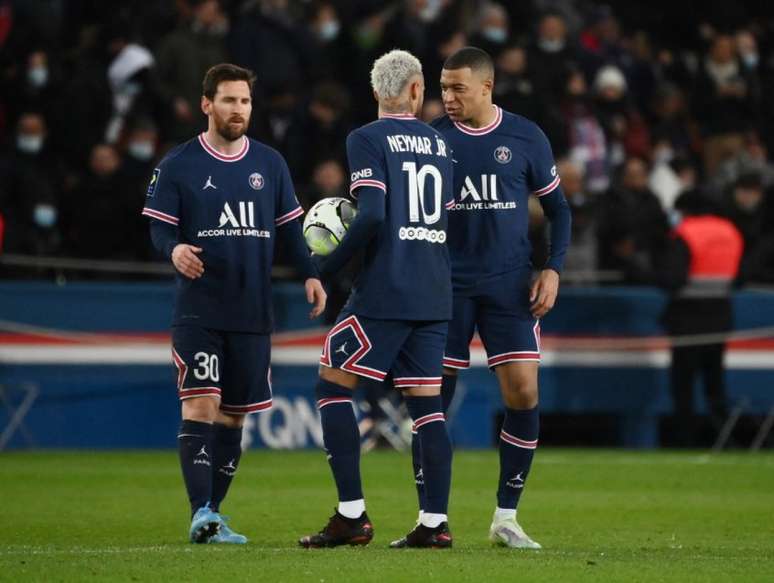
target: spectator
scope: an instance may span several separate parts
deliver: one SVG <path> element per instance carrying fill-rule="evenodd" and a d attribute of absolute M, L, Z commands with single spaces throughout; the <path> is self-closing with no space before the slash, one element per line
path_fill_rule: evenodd
<path fill-rule="evenodd" d="M 698 128 L 690 116 L 687 109 L 685 94 L 677 85 L 670 83 L 664 83 L 656 90 L 651 135 L 656 149 L 662 152 L 666 149 L 670 150 L 667 161 L 676 156 L 692 157 L 698 154 L 700 149 L 700 138 Z"/>
<path fill-rule="evenodd" d="M 475 31 L 471 38 L 471 44 L 484 50 L 490 54 L 494 60 L 498 58 L 500 52 L 505 48 L 510 37 L 510 24 L 507 11 L 502 5 L 494 2 L 486 1 L 482 6 Z"/>
<path fill-rule="evenodd" d="M 740 65 L 733 37 L 726 35 L 719 35 L 713 40 L 708 54 L 700 70 L 694 93 L 694 106 L 697 119 L 701 122 L 704 135 L 704 169 L 707 176 L 712 177 L 721 163 L 737 154 L 744 144 L 744 132 L 751 128 L 756 111 L 758 86 L 755 75 Z"/>
<path fill-rule="evenodd" d="M 345 88 L 333 82 L 324 82 L 313 88 L 311 98 L 304 108 L 299 111 L 288 129 L 287 144 L 288 152 L 287 157 L 289 168 L 296 176 L 310 177 L 315 158 L 321 152 L 344 160 L 346 138 L 351 128 L 348 116 L 350 98 Z"/>
<path fill-rule="evenodd" d="M 53 254 L 59 251 L 61 243 L 59 228 L 59 185 L 61 178 L 58 162 L 47 148 L 47 127 L 43 117 L 40 113 L 26 112 L 20 118 L 17 125 L 15 152 L 3 162 L 3 174 L 0 186 L 0 212 L 5 218 L 5 250 L 12 253 L 29 254 Z"/>
<path fill-rule="evenodd" d="M 756 173 L 749 173 L 739 177 L 731 192 L 726 204 L 726 215 L 743 235 L 745 252 L 743 260 L 742 275 L 744 279 L 748 271 L 747 262 L 754 262 L 752 258 L 758 257 L 758 248 L 763 238 L 771 232 L 771 224 L 772 213 L 762 183 L 760 175 Z"/>
<path fill-rule="evenodd" d="M 732 284 L 739 271 L 743 246 L 742 236 L 730 221 L 717 215 L 711 200 L 693 192 L 682 195 L 675 203 L 676 209 L 682 213 L 683 219 L 673 231 L 660 273 L 660 280 L 672 293 L 663 318 L 667 331 L 673 336 L 726 333 L 732 329 L 732 306 L 730 296 Z M 712 425 L 717 433 L 727 417 L 723 363 L 725 348 L 725 342 L 699 343 L 672 346 L 671 381 L 678 445 L 685 447 L 696 447 L 697 443 L 694 399 L 693 394 L 696 377 L 702 377 Z"/>
<path fill-rule="evenodd" d="M 620 166 L 624 159 L 629 156 L 647 158 L 650 152 L 650 145 L 649 134 L 642 117 L 633 106 L 627 95 L 627 82 L 621 70 L 614 66 L 605 66 L 598 71 L 594 82 L 595 96 L 595 110 L 606 136 L 608 147 L 608 166 L 614 169 Z"/>
<path fill-rule="evenodd" d="M 710 182 L 710 189 L 716 200 L 720 200 L 734 185 L 741 176 L 753 174 L 760 176 L 763 189 L 768 189 L 774 187 L 774 164 L 768 160 L 768 154 L 766 148 L 755 133 L 748 133 L 745 137 L 744 148 L 733 157 L 720 164 L 719 168 Z"/>
<path fill-rule="evenodd" d="M 694 164 L 687 158 L 655 155 L 649 178 L 649 187 L 658 198 L 663 209 L 668 212 L 673 209 L 674 203 L 678 196 L 685 192 L 693 191 L 697 186 L 698 172 Z"/>
<path fill-rule="evenodd" d="M 597 232 L 597 216 L 599 207 L 596 195 L 589 194 L 584 188 L 582 166 L 567 159 L 563 159 L 558 162 L 558 173 L 561 178 L 565 196 L 572 211 L 573 223 L 571 243 L 566 254 L 564 266 L 566 272 L 573 272 L 578 279 L 573 280 L 579 282 L 587 278 L 591 283 L 598 265 Z"/>
<path fill-rule="evenodd" d="M 527 52 L 522 46 L 509 46 L 503 50 L 496 62 L 496 76 L 497 82 L 494 88 L 494 94 L 496 103 L 506 110 L 522 115 L 540 124 L 544 116 L 541 97 L 537 93 L 528 73 Z"/>
<path fill-rule="evenodd" d="M 122 35 L 111 42 L 111 52 L 115 52 L 115 56 L 108 66 L 108 79 L 112 94 L 112 113 L 111 118 L 106 128 L 104 138 L 107 143 L 115 144 L 122 135 L 126 118 L 132 114 L 137 115 L 141 113 L 147 114 L 152 112 L 154 99 L 149 86 L 150 69 L 154 66 L 153 54 L 146 48 L 134 43 L 126 42 Z"/>
<path fill-rule="evenodd" d="M 327 158 L 318 162 L 314 167 L 312 174 L 312 180 L 310 185 L 300 197 L 300 204 L 307 210 L 318 201 L 323 198 L 332 197 L 348 197 L 346 177 L 346 172 L 340 160 L 333 158 Z"/>
<path fill-rule="evenodd" d="M 252 70 L 261 76 L 254 89 L 254 98 L 260 101 L 282 91 L 304 87 L 306 79 L 311 79 L 318 60 L 315 54 L 315 44 L 316 40 L 308 28 L 291 16 L 287 0 L 262 0 L 246 4 L 249 10 L 240 14 L 228 39 L 228 47 L 235 63 Z"/>
<path fill-rule="evenodd" d="M 662 253 L 668 228 L 667 218 L 658 199 L 648 188 L 648 165 L 643 159 L 634 157 L 626 160 L 622 168 L 620 184 L 604 195 L 600 202 L 601 208 L 598 226 L 599 252 L 599 269 L 619 271 L 623 273 L 625 283 L 652 283 L 656 259 Z"/>
<path fill-rule="evenodd" d="M 137 240 L 137 235 L 131 231 L 136 230 L 134 221 L 127 218 L 138 215 L 142 197 L 132 187 L 120 172 L 121 159 L 114 146 L 106 144 L 97 144 L 92 150 L 89 163 L 89 171 L 84 181 L 73 195 L 77 197 L 78 203 L 68 205 L 69 215 L 67 223 L 67 243 L 69 252 L 78 257 L 132 260 L 146 257 L 143 249 L 133 248 L 133 242 Z"/>
<path fill-rule="evenodd" d="M 527 60 L 530 67 L 530 75 L 534 82 L 536 94 L 551 101 L 558 102 L 564 93 L 565 84 L 570 67 L 577 67 L 575 52 L 570 45 L 566 25 L 562 16 L 557 13 L 549 13 L 541 17 L 538 25 L 536 39 L 529 48 Z"/>
<path fill-rule="evenodd" d="M 225 45 L 226 36 L 229 30 L 229 22 L 222 10 L 219 0 L 191 0 L 192 10 L 192 19 L 162 39 L 155 52 L 156 64 L 154 72 L 157 91 L 165 106 L 163 118 L 165 125 L 164 129 L 166 140 L 170 142 L 179 142 L 189 139 L 204 128 L 204 118 L 200 114 L 201 80 L 208 69 L 215 64 L 228 60 Z"/>
<path fill-rule="evenodd" d="M 586 186 L 591 193 L 601 193 L 609 187 L 608 146 L 604 131 L 593 109 L 584 76 L 578 69 L 570 73 L 567 79 L 565 97 L 561 106 L 562 123 L 567 142 L 566 148 L 554 148 L 561 153 L 566 150 L 568 158 L 581 165 L 586 179 Z M 557 134 L 557 141 L 561 144 L 561 135 Z"/>

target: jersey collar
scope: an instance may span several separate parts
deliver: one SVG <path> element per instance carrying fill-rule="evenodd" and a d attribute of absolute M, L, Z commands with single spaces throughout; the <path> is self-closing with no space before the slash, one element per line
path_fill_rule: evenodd
<path fill-rule="evenodd" d="M 493 106 L 496 113 L 494 121 L 485 127 L 478 128 L 474 128 L 458 122 L 453 122 L 457 129 L 466 134 L 475 136 L 479 136 L 487 134 L 495 130 L 500 124 L 502 120 L 502 109 L 494 104 Z"/>
<path fill-rule="evenodd" d="M 405 113 L 407 114 L 382 114 L 378 119 L 390 119 L 411 120 L 415 120 L 417 119 L 414 115 Z"/>
<path fill-rule="evenodd" d="M 225 155 L 219 152 L 211 145 L 206 141 L 205 133 L 201 133 L 198 137 L 199 142 L 204 150 L 213 157 L 221 161 L 228 162 L 235 162 L 240 160 L 245 157 L 249 149 L 249 140 L 246 136 L 242 136 L 243 142 L 242 148 L 237 154 L 229 156 L 230 155 Z"/>

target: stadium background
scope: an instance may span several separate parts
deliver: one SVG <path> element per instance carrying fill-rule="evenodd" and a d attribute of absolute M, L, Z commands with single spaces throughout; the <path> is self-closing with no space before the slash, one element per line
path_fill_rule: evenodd
<path fill-rule="evenodd" d="M 413 51 L 424 63 L 428 89 L 423 117 L 429 120 L 441 113 L 437 80 L 444 57 L 467 43 L 487 48 L 497 62 L 496 103 L 536 120 L 549 135 L 575 219 L 558 308 L 543 321 L 546 355 L 543 371 L 543 443 L 644 446 L 670 445 L 671 401 L 667 387 L 669 356 L 660 317 L 666 297 L 656 286 L 658 261 L 675 220 L 674 201 L 682 192 L 699 191 L 738 226 L 746 242 L 736 301 L 736 337 L 727 358 L 729 403 L 743 415 L 728 443 L 749 445 L 774 402 L 767 380 L 772 368 L 774 296 L 767 291 L 774 278 L 774 226 L 771 98 L 774 93 L 774 9 L 748 2 L 683 3 L 656 11 L 652 2 L 602 3 L 559 1 L 503 2 L 431 0 L 336 2 L 173 0 L 148 3 L 28 0 L 0 2 L 0 141 L 0 243 L 1 297 L 0 379 L 7 402 L 5 446 L 171 446 L 175 403 L 165 349 L 171 268 L 154 258 L 140 209 L 148 175 L 167 149 L 205 127 L 198 109 L 202 73 L 215 62 L 233 61 L 258 73 L 250 134 L 276 147 L 286 156 L 303 206 L 348 191 L 344 143 L 347 132 L 375 116 L 367 75 L 373 58 L 395 45 Z M 320 331 L 303 319 L 299 288 L 279 252 L 276 271 L 279 333 L 275 350 L 274 384 L 280 403 L 256 443 L 311 446 L 319 442 L 308 401 Z M 458 446 L 492 446 L 500 409 L 493 377 L 482 370 L 479 346 L 453 426 Z M 147 406 L 158 412 L 158 431 L 134 435 L 117 429 L 133 421 L 133 410 Z M 540 265 L 546 254 L 546 226 L 537 203 L 530 211 L 535 264 Z M 385 392 L 370 386 L 363 415 L 379 421 Z M 329 323 L 346 296 L 352 271 L 333 285 Z M 721 428 L 705 423 L 699 444 L 710 445 Z M 96 421 L 118 405 L 123 414 L 111 417 L 113 433 Z M 77 432 L 59 432 L 57 422 L 79 419 Z"/>
<path fill-rule="evenodd" d="M 772 204 L 774 128 L 774 9 L 770 3 L 721 0 L 674 2 L 415 0 L 376 1 L 210 0 L 101 1 L 97 0 L 0 0 L 0 450 L 0 525 L 0 580 L 166 580 L 220 578 L 282 581 L 357 580 L 513 580 L 714 580 L 774 580 L 774 476 L 771 452 L 670 452 L 669 349 L 660 319 L 667 297 L 655 284 L 657 259 L 674 220 L 673 202 L 681 192 L 700 190 L 737 225 L 745 237 L 745 258 L 734 299 L 736 332 L 727 357 L 728 402 L 742 415 L 726 446 L 746 449 L 774 404 L 771 327 L 774 323 L 774 208 Z M 537 120 L 551 139 L 575 222 L 558 305 L 543 323 L 545 360 L 541 371 L 542 443 L 519 516 L 545 550 L 528 556 L 490 548 L 485 539 L 497 466 L 494 437 L 501 405 L 478 344 L 450 424 L 456 448 L 451 508 L 456 550 L 451 554 L 390 554 L 384 543 L 402 534 L 415 516 L 409 457 L 384 446 L 362 458 L 370 513 L 377 522 L 377 538 L 366 552 L 305 553 L 293 547 L 297 536 L 313 529 L 334 498 L 310 395 L 323 326 L 310 328 L 301 289 L 280 255 L 275 273 L 278 331 L 275 347 L 275 412 L 250 418 L 247 453 L 226 509 L 253 543 L 247 549 L 189 548 L 184 535 L 187 508 L 173 448 L 179 413 L 167 344 L 172 294 L 171 267 L 152 256 L 141 208 L 148 176 L 167 148 L 204 128 L 198 109 L 201 77 L 208 66 L 228 59 L 258 72 L 251 135 L 276 147 L 287 157 L 303 207 L 348 191 L 343 148 L 346 132 L 376 115 L 367 76 L 373 58 L 395 46 L 419 55 L 427 78 L 426 120 L 441 113 L 437 82 L 444 57 L 467 43 L 484 47 L 497 58 L 496 104 Z M 537 205 L 530 210 L 536 264 L 545 256 L 545 226 Z M 365 427 L 384 393 L 370 386 L 359 406 Z M 386 424 L 377 444 L 400 444 L 400 427 Z M 350 283 L 344 276 L 332 291 L 332 318 Z M 706 422 L 698 445 L 709 447 L 718 437 L 718 428 Z"/>

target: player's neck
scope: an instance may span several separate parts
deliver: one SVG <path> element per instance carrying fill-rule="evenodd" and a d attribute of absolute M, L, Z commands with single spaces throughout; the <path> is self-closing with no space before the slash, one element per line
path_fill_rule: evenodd
<path fill-rule="evenodd" d="M 378 112 L 378 118 L 391 117 L 405 117 L 403 118 L 410 117 L 415 117 L 414 113 L 407 110 L 401 111 L 385 111 L 380 108 Z"/>
<path fill-rule="evenodd" d="M 244 135 L 232 141 L 227 140 L 222 136 L 213 128 L 210 128 L 205 132 L 204 137 L 207 143 L 218 152 L 226 156 L 232 156 L 240 153 L 244 145 Z"/>
<path fill-rule="evenodd" d="M 479 128 L 486 127 L 493 123 L 497 116 L 497 111 L 495 106 L 491 103 L 481 109 L 479 113 L 470 118 L 465 125 L 467 125 L 473 128 Z"/>

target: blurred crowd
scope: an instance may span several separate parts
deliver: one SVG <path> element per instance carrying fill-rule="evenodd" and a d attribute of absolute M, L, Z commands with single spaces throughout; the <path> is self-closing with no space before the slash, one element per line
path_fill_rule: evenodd
<path fill-rule="evenodd" d="M 212 64 L 228 61 L 253 69 L 258 75 L 250 135 L 279 149 L 288 161 L 302 205 L 307 208 L 321 197 L 346 194 L 348 181 L 344 148 L 347 132 L 376 116 L 368 75 L 373 58 L 394 47 L 410 50 L 422 60 L 428 85 L 423 117 L 428 121 L 443 113 L 438 83 L 443 59 L 463 45 L 479 46 L 492 54 L 496 63 L 495 103 L 538 122 L 550 139 L 574 218 L 573 240 L 565 268 L 577 274 L 613 273 L 627 283 L 650 283 L 678 215 L 673 203 L 682 193 L 697 192 L 737 225 L 745 240 L 742 282 L 774 283 L 774 168 L 770 156 L 774 143 L 774 7 L 768 3 L 720 0 L 669 3 L 635 0 L 608 5 L 586 0 L 390 0 L 155 0 L 151 2 L 104 2 L 97 0 L 0 0 L 0 241 L 3 253 L 143 261 L 152 258 L 145 221 L 139 214 L 151 169 L 169 148 L 205 129 L 206 118 L 200 112 L 201 78 Z M 530 208 L 536 263 L 545 252 L 546 227 L 537 204 Z"/>

